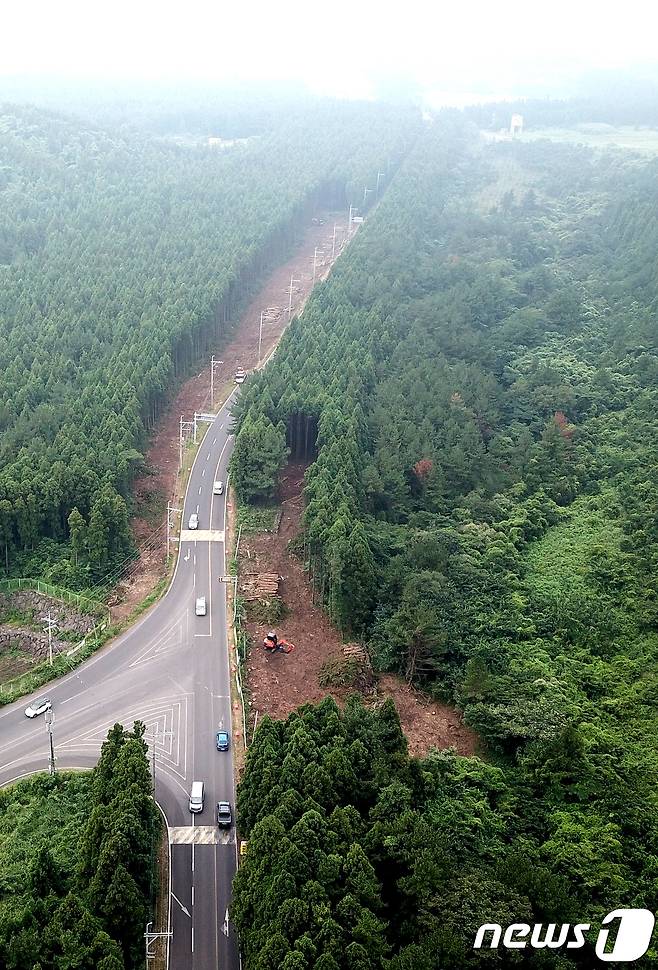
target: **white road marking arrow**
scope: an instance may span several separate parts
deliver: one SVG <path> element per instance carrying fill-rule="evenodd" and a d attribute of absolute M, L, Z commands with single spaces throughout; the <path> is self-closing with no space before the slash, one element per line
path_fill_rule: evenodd
<path fill-rule="evenodd" d="M 171 894 L 173 898 L 178 904 L 183 912 L 191 919 L 191 915 L 189 911 L 181 902 L 173 892 Z"/>
<path fill-rule="evenodd" d="M 226 910 L 224 922 L 222 927 L 222 931 L 227 937 L 229 933 L 229 913 L 228 908 Z"/>

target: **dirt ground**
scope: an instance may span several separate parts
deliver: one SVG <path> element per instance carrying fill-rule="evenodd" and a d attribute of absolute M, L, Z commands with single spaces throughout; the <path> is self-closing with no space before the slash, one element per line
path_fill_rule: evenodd
<path fill-rule="evenodd" d="M 339 692 L 330 692 L 320 687 L 318 677 L 322 665 L 329 656 L 342 654 L 342 639 L 322 609 L 312 604 L 312 590 L 300 560 L 288 550 L 288 542 L 298 534 L 303 505 L 302 489 L 305 464 L 291 463 L 282 475 L 280 490 L 283 512 L 278 534 L 262 534 L 243 536 L 240 545 L 240 571 L 278 573 L 283 579 L 280 588 L 281 596 L 291 613 L 278 626 L 277 632 L 296 647 L 293 652 L 268 654 L 261 645 L 269 624 L 248 621 L 247 628 L 253 644 L 248 659 L 249 684 L 253 709 L 261 716 L 265 714 L 283 719 L 302 703 L 319 701 L 329 693 L 340 703 L 342 698 Z M 477 736 L 463 724 L 460 712 L 448 705 L 433 702 L 399 678 L 389 674 L 379 677 L 376 698 L 391 697 L 396 704 L 411 754 L 422 757 L 432 748 L 454 747 L 460 754 L 473 754 L 477 748 Z"/>
<path fill-rule="evenodd" d="M 164 574 L 166 540 L 163 526 L 167 501 L 175 496 L 178 476 L 180 415 L 191 418 L 194 412 L 210 408 L 210 359 L 202 371 L 182 385 L 157 427 L 145 456 L 146 474 L 134 482 L 133 494 L 138 513 L 130 524 L 141 555 L 127 577 L 123 577 L 112 602 L 112 616 L 115 623 L 125 619 L 153 589 Z M 325 256 L 317 255 L 315 283 L 326 277 L 331 269 L 335 224 L 336 232 L 335 258 L 339 255 L 346 242 L 347 225 L 344 213 L 320 213 L 317 224 L 308 225 L 301 245 L 288 261 L 274 270 L 241 316 L 228 340 L 214 349 L 214 355 L 224 362 L 215 366 L 215 408 L 226 398 L 234 386 L 233 378 L 237 366 L 249 370 L 257 367 L 260 315 L 263 308 L 276 307 L 281 311 L 275 320 L 263 323 L 261 360 L 265 361 L 278 342 L 287 325 L 291 277 L 295 278 L 292 295 L 292 316 L 300 313 L 314 286 L 313 271 L 315 249 L 323 251 Z"/>

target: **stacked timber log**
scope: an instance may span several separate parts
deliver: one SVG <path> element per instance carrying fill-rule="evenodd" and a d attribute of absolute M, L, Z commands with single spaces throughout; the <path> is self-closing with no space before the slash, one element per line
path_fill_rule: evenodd
<path fill-rule="evenodd" d="M 282 577 L 276 574 L 268 573 L 246 573 L 240 587 L 243 598 L 247 601 L 267 600 L 277 595 L 279 591 L 279 587 Z"/>

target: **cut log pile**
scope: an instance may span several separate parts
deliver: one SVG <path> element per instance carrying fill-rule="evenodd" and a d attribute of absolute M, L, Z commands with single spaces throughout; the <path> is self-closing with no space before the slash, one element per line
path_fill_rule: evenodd
<path fill-rule="evenodd" d="M 369 656 L 363 645 L 356 643 L 343 644 L 343 654 L 348 659 L 354 659 L 359 661 L 365 666 L 371 667 Z"/>
<path fill-rule="evenodd" d="M 270 573 L 246 573 L 243 580 L 240 585 L 240 588 L 243 598 L 247 601 L 267 600 L 279 594 L 279 587 L 282 577 L 276 574 Z"/>

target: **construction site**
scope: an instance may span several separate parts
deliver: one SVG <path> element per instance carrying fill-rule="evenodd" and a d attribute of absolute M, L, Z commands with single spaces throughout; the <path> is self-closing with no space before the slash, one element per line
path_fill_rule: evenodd
<path fill-rule="evenodd" d="M 252 725 L 265 715 L 284 719 L 301 704 L 320 701 L 329 694 L 341 705 L 350 692 L 358 691 L 368 705 L 375 705 L 390 697 L 395 702 L 412 755 L 423 755 L 433 748 L 453 748 L 461 754 L 472 754 L 477 748 L 477 737 L 463 722 L 460 713 L 451 706 L 432 701 L 402 679 L 391 674 L 380 675 L 374 672 L 366 649 L 361 643 L 343 643 L 339 632 L 330 622 L 324 610 L 314 602 L 312 585 L 300 559 L 289 546 L 299 533 L 303 508 L 303 480 L 306 464 L 291 462 L 282 473 L 279 490 L 280 514 L 275 517 L 272 530 L 242 535 L 239 547 L 239 569 L 238 594 L 245 602 L 250 647 L 246 666 Z M 271 617 L 279 617 L 274 627 Z"/>

